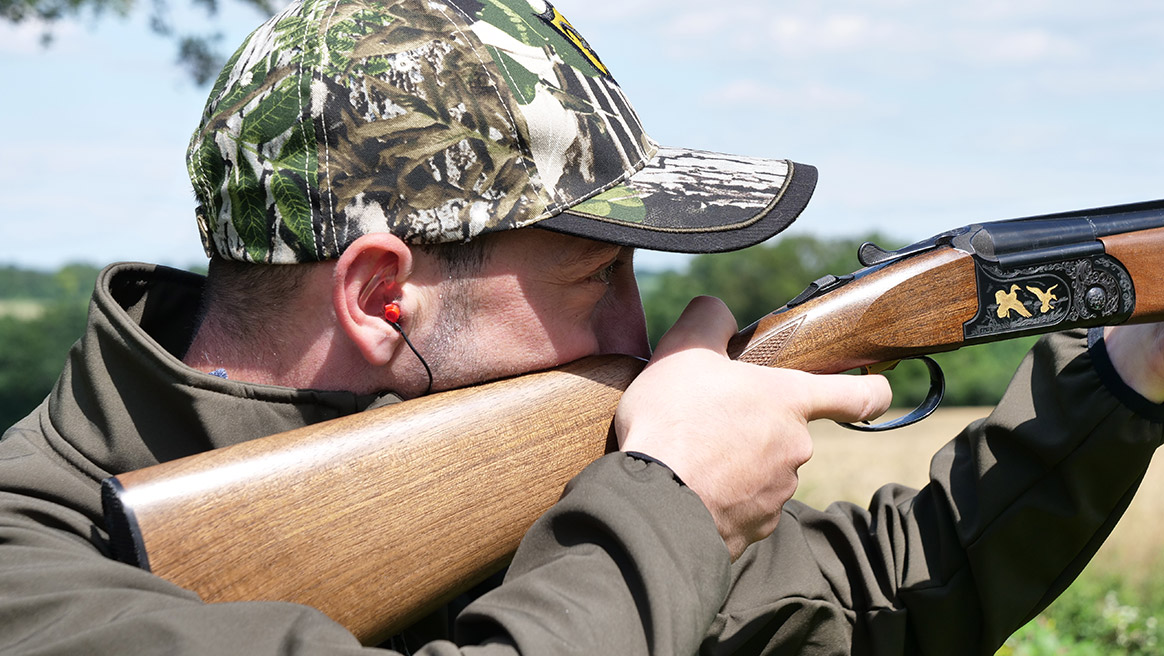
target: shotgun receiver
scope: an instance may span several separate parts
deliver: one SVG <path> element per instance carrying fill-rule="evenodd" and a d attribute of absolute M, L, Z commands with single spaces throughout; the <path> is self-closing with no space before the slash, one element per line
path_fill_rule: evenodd
<path fill-rule="evenodd" d="M 102 485 L 107 524 L 118 557 L 199 593 L 205 601 L 282 600 L 312 605 L 349 628 L 365 643 L 377 643 L 503 566 L 530 524 L 556 501 L 565 482 L 611 448 L 611 421 L 621 394 L 642 368 L 642 361 L 625 356 L 596 356 L 556 369 L 446 392 L 118 475 Z M 751 363 L 833 373 L 1018 336 L 1074 327 L 1164 320 L 1164 201 L 964 226 L 893 252 L 866 243 L 858 254 L 864 268 L 848 275 L 822 277 L 789 303 L 738 333 L 729 343 L 730 356 Z"/>

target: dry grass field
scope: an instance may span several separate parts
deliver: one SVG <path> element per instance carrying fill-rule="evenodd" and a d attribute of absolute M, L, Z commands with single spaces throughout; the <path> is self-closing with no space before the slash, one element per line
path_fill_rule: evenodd
<path fill-rule="evenodd" d="M 800 489 L 795 497 L 816 507 L 823 507 L 832 501 L 845 500 L 865 505 L 878 487 L 891 481 L 915 487 L 924 485 L 927 479 L 929 459 L 946 441 L 972 420 L 986 415 L 990 408 L 943 408 L 919 424 L 902 429 L 876 434 L 853 432 L 829 422 L 819 421 L 809 425 L 816 445 L 813 459 L 800 470 Z M 1098 554 L 1089 569 L 1100 572 L 1115 572 L 1134 580 L 1161 562 L 1164 549 L 1164 472 L 1164 465 L 1157 459 L 1153 463 L 1137 496 L 1111 537 Z"/>
<path fill-rule="evenodd" d="M 22 321 L 34 319 L 40 316 L 44 313 L 44 304 L 38 301 L 30 300 L 19 300 L 10 299 L 6 300 L 0 300 L 0 317 L 12 317 Z"/>

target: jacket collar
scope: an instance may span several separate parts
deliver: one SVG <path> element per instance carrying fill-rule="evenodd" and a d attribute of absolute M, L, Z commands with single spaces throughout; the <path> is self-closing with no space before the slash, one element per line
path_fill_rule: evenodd
<path fill-rule="evenodd" d="M 202 276 L 161 266 L 133 263 L 111 264 L 99 275 L 85 335 L 71 350 L 64 371 L 49 400 L 52 425 L 104 472 L 111 474 L 308 425 L 400 400 L 392 394 L 379 397 L 346 392 L 297 389 L 229 380 L 187 367 L 181 359 L 193 336 L 204 280 Z"/>

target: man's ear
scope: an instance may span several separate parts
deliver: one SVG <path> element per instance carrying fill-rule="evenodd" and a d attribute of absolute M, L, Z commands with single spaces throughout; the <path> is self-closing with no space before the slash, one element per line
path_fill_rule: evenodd
<path fill-rule="evenodd" d="M 384 319 L 384 306 L 390 302 L 398 302 L 403 309 L 409 305 L 403 297 L 403 284 L 412 274 L 413 260 L 411 248 L 391 233 L 372 233 L 360 237 L 345 249 L 336 265 L 333 284 L 333 302 L 336 316 L 340 327 L 368 362 L 374 366 L 383 366 L 391 360 L 399 346 L 400 334 Z"/>

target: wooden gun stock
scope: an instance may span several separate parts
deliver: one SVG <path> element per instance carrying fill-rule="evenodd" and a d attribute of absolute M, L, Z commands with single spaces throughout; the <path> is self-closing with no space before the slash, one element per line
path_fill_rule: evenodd
<path fill-rule="evenodd" d="M 285 600 L 313 606 L 350 629 L 364 644 L 375 644 L 503 566 L 535 519 L 557 501 L 566 482 L 607 451 L 611 422 L 621 394 L 645 364 L 630 356 L 596 356 L 553 370 L 424 397 L 123 474 L 107 481 L 104 489 L 111 534 L 127 542 L 130 561 L 198 594 L 206 601 Z"/>
<path fill-rule="evenodd" d="M 504 565 L 530 524 L 556 501 L 566 481 L 611 448 L 611 421 L 621 394 L 644 365 L 626 356 L 599 356 L 552 370 L 439 394 L 123 474 L 106 481 L 104 491 L 109 529 L 121 558 L 200 594 L 205 601 L 284 600 L 315 606 L 370 644 L 387 637 Z M 818 281 L 796 300 L 740 332 L 729 344 L 729 355 L 748 362 L 820 372 L 835 372 L 981 342 L 1072 327 L 1164 319 L 1164 278 L 1159 261 L 1164 248 L 1164 204 L 1146 204 L 1159 225 L 1085 238 L 1101 246 L 1034 246 L 1012 262 L 1002 250 L 1004 229 L 988 249 L 975 225 L 893 253 L 873 248 L 861 272 Z"/>

